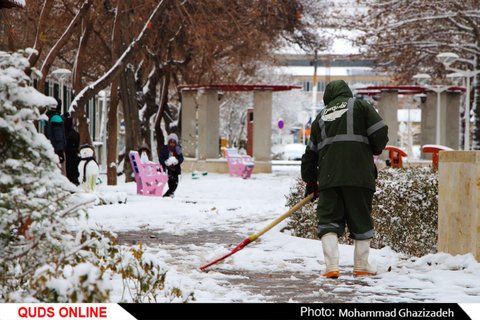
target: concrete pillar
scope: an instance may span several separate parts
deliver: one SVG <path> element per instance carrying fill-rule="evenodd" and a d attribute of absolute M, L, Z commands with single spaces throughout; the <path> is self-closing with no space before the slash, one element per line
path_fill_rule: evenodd
<path fill-rule="evenodd" d="M 199 92 L 195 90 L 184 90 L 182 93 L 182 145 L 184 156 L 200 159 L 217 159 L 219 156 L 219 131 L 220 127 L 219 120 L 219 104 L 218 95 L 216 90 L 203 90 Z"/>
<path fill-rule="evenodd" d="M 459 143 L 459 114 L 460 94 L 453 92 L 444 92 L 440 94 L 440 144 L 454 149 L 458 149 Z M 421 132 L 420 141 L 421 145 L 430 144 L 437 144 L 436 138 L 437 122 L 437 93 L 431 92 L 427 92 L 426 102 L 421 104 L 422 119 L 421 120 Z M 430 158 L 429 156 L 423 155 L 422 158 Z"/>
<path fill-rule="evenodd" d="M 219 113 L 219 107 L 220 103 L 217 90 L 203 90 L 198 98 L 198 159 L 219 159 L 219 134 L 220 130 Z"/>
<path fill-rule="evenodd" d="M 447 146 L 447 94 L 448 93 L 444 92 L 440 94 L 440 128 L 436 128 L 436 126 L 435 125 L 435 130 L 440 130 L 440 145 L 441 145 Z M 437 102 L 436 100 L 438 96 L 439 95 L 435 94 L 435 121 L 436 123 L 437 104 L 436 106 Z"/>
<path fill-rule="evenodd" d="M 388 127 L 388 132 L 389 140 L 388 144 L 394 146 L 399 146 L 398 141 L 398 93 L 395 89 L 391 91 L 382 91 L 378 103 L 378 111 L 381 116 Z"/>
<path fill-rule="evenodd" d="M 445 252 L 451 254 L 461 254 L 472 253 L 479 262 L 480 260 L 480 151 L 451 151 L 449 152 L 440 152 L 439 173 L 439 201 L 438 224 L 438 251 Z"/>
<path fill-rule="evenodd" d="M 266 90 L 256 90 L 253 99 L 254 104 L 253 127 L 253 154 L 256 164 L 256 169 L 260 169 L 262 166 L 262 161 L 267 166 L 267 170 L 260 170 L 263 172 L 271 171 L 271 157 L 272 115 L 272 91 Z"/>
<path fill-rule="evenodd" d="M 420 142 L 421 146 L 428 144 L 435 144 L 436 134 L 435 128 L 436 126 L 436 93 L 432 92 L 427 92 L 425 101 L 420 104 L 421 114 L 421 125 Z M 431 159 L 431 154 L 428 153 L 426 154 L 422 152 L 421 158 L 426 159 Z"/>
<path fill-rule="evenodd" d="M 446 107 L 445 126 L 446 128 L 445 145 L 453 149 L 459 149 L 460 143 L 460 108 L 461 94 L 457 92 L 447 92 L 446 97 Z"/>
<path fill-rule="evenodd" d="M 183 90 L 181 94 L 182 94 L 182 125 L 181 140 L 182 150 L 185 157 L 196 158 L 197 134 L 197 121 L 196 117 L 197 109 L 197 100 L 196 102 L 197 90 Z"/>

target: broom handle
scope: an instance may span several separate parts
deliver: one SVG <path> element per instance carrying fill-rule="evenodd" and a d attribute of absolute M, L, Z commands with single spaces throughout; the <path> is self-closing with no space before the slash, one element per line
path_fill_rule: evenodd
<path fill-rule="evenodd" d="M 296 204 L 286 212 L 277 218 L 268 225 L 263 229 L 257 233 L 249 236 L 248 238 L 253 242 L 271 229 L 279 223 L 294 213 L 302 207 L 313 199 L 313 192 Z"/>
<path fill-rule="evenodd" d="M 283 220 L 291 215 L 306 204 L 313 199 L 313 194 L 309 194 L 306 198 L 303 199 L 282 215 L 280 216 L 263 229 L 257 233 L 250 236 L 246 238 L 229 253 L 205 265 L 200 267 L 200 270 L 204 270 L 210 266 L 219 262 L 239 251 L 249 244 L 257 239 L 276 225 Z"/>

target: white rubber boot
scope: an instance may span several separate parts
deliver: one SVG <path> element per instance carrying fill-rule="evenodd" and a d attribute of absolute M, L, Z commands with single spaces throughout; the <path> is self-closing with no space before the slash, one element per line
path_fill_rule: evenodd
<path fill-rule="evenodd" d="M 321 239 L 324 257 L 325 262 L 326 266 L 326 270 L 323 276 L 329 278 L 338 278 L 340 274 L 339 273 L 339 261 L 338 238 L 338 234 L 331 232 L 322 236 Z"/>
<path fill-rule="evenodd" d="M 371 238 L 367 240 L 354 240 L 355 245 L 354 252 L 354 265 L 353 276 L 369 276 L 376 275 L 376 268 L 370 265 L 368 261 Z"/>

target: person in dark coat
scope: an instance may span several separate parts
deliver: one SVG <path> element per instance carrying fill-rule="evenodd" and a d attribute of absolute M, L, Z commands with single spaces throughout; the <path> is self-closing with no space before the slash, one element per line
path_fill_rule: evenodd
<path fill-rule="evenodd" d="M 56 109 L 47 110 L 46 114 L 48 117 L 48 121 L 45 122 L 44 133 L 51 143 L 54 149 L 55 154 L 58 156 L 60 165 L 64 168 L 65 154 L 66 140 L 65 133 L 64 120 L 60 114 L 61 106 L 61 101 L 57 100 L 58 104 Z"/>
<path fill-rule="evenodd" d="M 159 159 L 161 166 L 162 164 L 163 169 L 167 171 L 169 179 L 168 182 L 169 189 L 164 195 L 164 197 L 173 197 L 174 193 L 178 186 L 179 178 L 180 173 L 181 175 L 181 164 L 184 159 L 181 147 L 178 142 L 178 136 L 172 132 L 167 138 L 167 145 L 163 146 L 160 152 Z"/>
<path fill-rule="evenodd" d="M 344 80 L 335 80 L 327 85 L 323 98 L 325 107 L 312 123 L 311 139 L 302 158 L 301 171 L 302 179 L 307 183 L 305 195 L 314 193 L 314 199 L 318 197 L 317 215 L 318 221 L 317 235 L 321 240 L 327 271 L 322 275 L 328 278 L 339 278 L 339 268 L 338 237 L 343 235 L 346 225 L 355 244 L 354 255 L 354 269 L 352 273 L 356 276 L 373 275 L 377 272 L 368 262 L 370 242 L 374 235 L 374 227 L 371 215 L 373 195 L 375 191 L 376 168 L 372 156 L 381 154 L 388 141 L 388 128 L 373 106 L 363 100 L 354 99 L 351 91 Z"/>
<path fill-rule="evenodd" d="M 78 132 L 74 129 L 73 124 L 73 119 L 68 112 L 64 115 L 65 123 L 65 128 L 66 142 L 65 153 L 66 171 L 66 175 L 70 182 L 78 186 L 79 184 L 78 178 L 79 176 L 78 166 L 80 161 L 80 159 L 78 155 L 80 142 L 80 137 Z"/>

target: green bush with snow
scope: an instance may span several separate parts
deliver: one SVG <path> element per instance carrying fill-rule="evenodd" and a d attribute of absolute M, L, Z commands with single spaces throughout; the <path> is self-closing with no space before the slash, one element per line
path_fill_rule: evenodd
<path fill-rule="evenodd" d="M 109 302 L 113 282 L 120 281 L 125 291 L 121 301 L 145 302 L 168 301 L 184 302 L 193 299 L 189 292 L 184 293 L 178 288 L 165 288 L 166 268 L 143 252 L 142 248 L 131 248 L 118 245 L 113 236 L 97 230 L 71 230 L 72 222 L 86 212 L 85 205 L 91 201 L 76 194 L 77 188 L 62 175 L 58 167 L 53 149 L 46 137 L 38 133 L 34 124 L 41 119 L 38 109 L 56 105 L 56 100 L 40 93 L 31 86 L 31 81 L 24 71 L 28 66 L 28 56 L 29 50 L 13 53 L 0 52 L 0 268 L 0 302 Z"/>
<path fill-rule="evenodd" d="M 415 256 L 422 256 L 429 253 L 435 253 L 436 249 L 438 225 L 438 175 L 429 167 L 419 167 L 421 168 L 395 169 L 380 170 L 377 182 L 377 190 L 374 197 L 372 214 L 375 224 L 376 236 L 371 244 L 376 248 L 387 246 L 391 246 L 394 250 Z"/>
<path fill-rule="evenodd" d="M 372 211 L 376 235 L 372 242 L 372 247 L 377 248 L 388 246 L 397 251 L 414 256 L 422 256 L 426 254 L 436 252 L 437 235 L 438 199 L 438 175 L 429 168 L 414 168 L 404 169 L 387 169 L 379 171 L 379 176 L 377 180 L 377 189 L 374 195 Z M 309 204 L 290 217 L 285 229 L 295 236 L 313 239 L 317 239 L 316 230 L 317 221 L 316 216 L 316 204 Z M 304 183 L 298 178 L 287 197 L 287 206 L 291 206 L 300 201 L 304 194 Z M 341 243 L 352 244 L 346 233 L 340 240 Z"/>
<path fill-rule="evenodd" d="M 309 202 L 292 215 L 287 221 L 289 221 L 285 229 L 289 231 L 293 236 L 311 239 L 318 239 L 316 232 L 317 227 L 316 206 L 317 208 L 316 202 Z M 300 201 L 304 197 L 305 189 L 305 183 L 299 178 L 297 178 L 294 184 L 290 189 L 290 193 L 286 196 L 287 200 L 286 206 L 290 208 Z"/>

